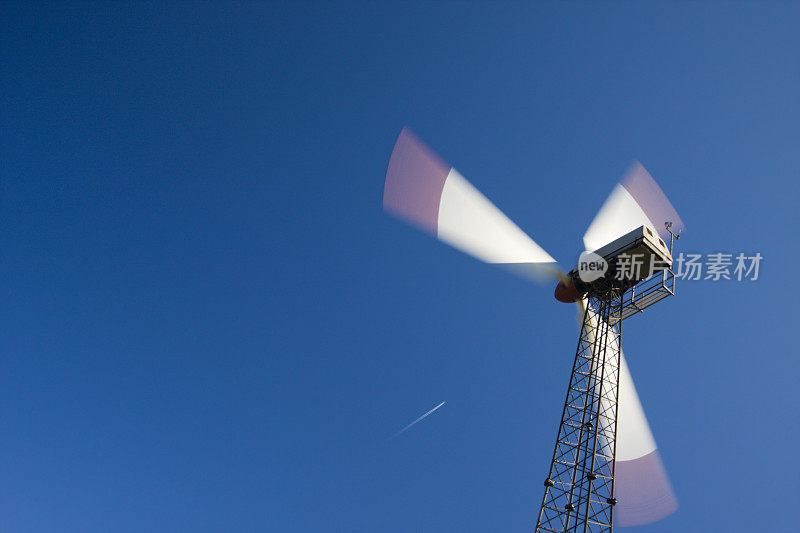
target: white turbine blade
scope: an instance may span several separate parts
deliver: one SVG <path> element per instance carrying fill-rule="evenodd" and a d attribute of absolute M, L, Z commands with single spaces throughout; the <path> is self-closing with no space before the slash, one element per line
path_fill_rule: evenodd
<path fill-rule="evenodd" d="M 620 376 L 618 408 L 616 458 L 615 469 L 615 496 L 618 501 L 614 509 L 614 523 L 623 527 L 643 525 L 657 521 L 675 512 L 679 506 L 667 475 L 632 379 L 623 352 L 620 362 Z"/>
<path fill-rule="evenodd" d="M 549 281 L 558 277 L 560 271 L 554 259 L 519 228 L 451 166 L 443 161 L 408 129 L 403 128 L 392 153 L 387 171 L 383 199 L 384 210 L 429 233 L 446 243 L 486 263 L 504 265 L 522 276 L 538 281 Z"/>
<path fill-rule="evenodd" d="M 642 165 L 638 162 L 634 162 L 622 179 L 614 188 L 585 233 L 583 240 L 586 250 L 594 251 L 635 229 L 643 225 L 650 227 L 665 241 L 669 241 L 670 236 L 665 227 L 665 222 L 673 222 L 672 231 L 678 233 L 684 229 L 683 222 L 661 189 Z"/>
<path fill-rule="evenodd" d="M 625 358 L 619 347 L 618 338 L 609 338 L 607 349 L 609 355 L 620 354 L 619 383 L 618 392 L 614 484 L 614 495 L 617 500 L 614 510 L 614 524 L 623 527 L 643 525 L 657 521 L 675 512 L 678 505 L 636 390 Z M 590 340 L 596 329 L 598 319 L 595 308 L 589 307 L 590 319 Z M 601 400 L 601 412 L 613 412 L 606 401 Z M 605 372 L 613 373 L 613 364 L 610 360 L 606 365 Z M 578 309 L 585 309 L 586 301 L 579 301 Z"/>

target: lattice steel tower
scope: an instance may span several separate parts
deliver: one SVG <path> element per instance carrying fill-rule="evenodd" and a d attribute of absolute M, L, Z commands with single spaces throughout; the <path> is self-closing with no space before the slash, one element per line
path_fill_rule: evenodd
<path fill-rule="evenodd" d="M 612 531 L 614 503 L 614 466 L 619 378 L 621 321 L 612 321 L 612 317 L 621 315 L 622 295 L 620 291 L 612 288 L 606 292 L 590 294 L 586 308 L 549 474 L 545 482 L 545 491 L 536 531 L 561 532 Z"/>

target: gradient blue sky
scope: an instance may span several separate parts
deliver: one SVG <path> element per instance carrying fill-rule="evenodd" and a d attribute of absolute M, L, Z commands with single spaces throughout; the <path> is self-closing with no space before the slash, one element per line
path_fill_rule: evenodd
<path fill-rule="evenodd" d="M 535 522 L 576 342 L 575 310 L 552 299 L 552 289 L 533 286 L 460 254 L 382 214 L 381 197 L 385 170 L 396 135 L 406 123 L 564 264 L 576 258 L 582 233 L 614 183 L 634 158 L 642 161 L 669 195 L 688 227 L 679 249 L 689 252 L 759 252 L 765 257 L 758 282 L 684 282 L 673 297 L 626 324 L 623 346 L 681 506 L 676 514 L 642 532 L 796 532 L 800 485 L 795 281 L 800 164 L 800 9 L 796 3 L 399 3 L 320 3 L 42 4 L 5 2 L 0 9 L 2 292 L 0 350 L 0 530 L 9 532 L 158 531 L 446 532 L 531 531 Z M 409 422 L 445 399 L 448 404 L 394 440 L 386 440 Z"/>

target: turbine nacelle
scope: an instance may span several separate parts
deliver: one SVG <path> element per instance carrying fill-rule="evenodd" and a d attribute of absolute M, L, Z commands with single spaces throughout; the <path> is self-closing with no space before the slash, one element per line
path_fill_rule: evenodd
<path fill-rule="evenodd" d="M 647 225 L 642 225 L 593 252 L 586 251 L 582 253 L 577 265 L 565 276 L 561 279 L 555 289 L 554 295 L 557 300 L 566 303 L 573 303 L 579 301 L 591 290 L 601 291 L 610 288 L 624 291 L 655 274 L 671 268 L 673 259 L 670 251 L 662 238 L 658 236 L 654 230 Z"/>

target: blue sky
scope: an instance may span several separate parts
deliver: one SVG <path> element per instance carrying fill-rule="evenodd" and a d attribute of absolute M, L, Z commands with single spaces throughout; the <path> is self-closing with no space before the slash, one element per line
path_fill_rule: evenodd
<path fill-rule="evenodd" d="M 564 265 L 578 257 L 581 235 L 608 192 L 633 159 L 640 159 L 667 193 L 688 227 L 679 249 L 688 252 L 760 252 L 764 257 L 758 282 L 683 282 L 676 295 L 625 324 L 625 353 L 681 507 L 675 515 L 642 531 L 795 531 L 799 492 L 796 307 L 791 291 L 797 246 L 800 8 L 792 3 L 369 3 L 288 3 L 3 4 L 0 43 L 2 104 L 2 272 L 0 410 L 0 531 L 284 531 L 401 532 L 532 531 L 577 340 L 574 309 L 553 300 L 552 289 L 533 286 L 454 251 L 382 213 L 383 176 L 396 135 L 407 124 Z M 442 400 L 447 405 L 393 440 L 387 438 Z"/>

